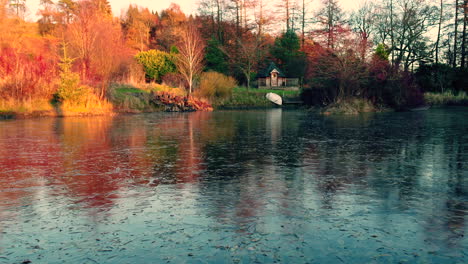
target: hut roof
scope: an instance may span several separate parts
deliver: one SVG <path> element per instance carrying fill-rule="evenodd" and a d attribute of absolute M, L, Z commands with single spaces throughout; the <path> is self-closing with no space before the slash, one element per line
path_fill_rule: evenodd
<path fill-rule="evenodd" d="M 264 69 L 263 71 L 259 71 L 258 75 L 257 73 L 257 78 L 263 78 L 270 77 L 271 72 L 274 70 L 278 71 L 278 76 L 281 77 L 286 77 L 286 75 L 274 64 L 276 63 L 271 62 L 268 68 Z"/>

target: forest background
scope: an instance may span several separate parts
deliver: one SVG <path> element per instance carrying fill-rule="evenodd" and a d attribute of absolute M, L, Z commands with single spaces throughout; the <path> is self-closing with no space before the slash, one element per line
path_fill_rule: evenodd
<path fill-rule="evenodd" d="M 41 0 L 34 22 L 28 16 L 27 0 L 0 0 L 0 111 L 37 111 L 54 109 L 61 112 L 84 112 L 103 113 L 120 109 L 144 111 L 149 109 L 147 93 L 158 91 L 176 96 L 201 98 L 216 105 L 231 104 L 236 100 L 236 91 L 255 93 L 255 76 L 273 62 L 289 76 L 300 79 L 303 100 L 309 105 L 326 106 L 349 104 L 373 110 L 382 107 L 401 109 L 423 105 L 427 103 L 466 104 L 468 86 L 466 48 L 467 0 L 393 0 L 363 1 L 358 9 L 351 12 L 343 11 L 337 0 L 281 0 L 275 1 L 255 0 L 200 0 L 196 5 L 198 11 L 187 16 L 176 3 L 161 11 L 133 5 L 121 11 L 119 17 L 115 17 L 108 0 Z M 236 104 L 256 104 L 255 100 Z M 247 89 L 238 89 L 235 85 L 242 85 Z"/>

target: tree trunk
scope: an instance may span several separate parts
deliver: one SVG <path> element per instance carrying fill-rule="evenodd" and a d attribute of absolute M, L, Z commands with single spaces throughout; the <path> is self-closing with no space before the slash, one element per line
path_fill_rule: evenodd
<path fill-rule="evenodd" d="M 221 22 L 221 11 L 220 0 L 218 0 L 216 1 L 217 15 L 217 37 L 219 42 L 223 43 L 222 40 Z"/>
<path fill-rule="evenodd" d="M 240 22 L 241 24 L 240 10 L 239 10 L 240 8 L 239 1 L 236 1 L 236 29 L 237 37 L 240 37 Z"/>
<path fill-rule="evenodd" d="M 439 61 L 439 50 L 440 34 L 442 25 L 443 11 L 443 0 L 440 0 L 440 7 L 439 20 L 438 31 L 436 45 L 436 54 L 435 56 L 436 62 L 437 65 Z"/>
<path fill-rule="evenodd" d="M 456 0 L 455 9 L 455 25 L 454 23 L 455 31 L 454 37 L 453 54 L 453 59 L 452 66 L 455 68 L 457 65 L 456 60 L 457 62 L 457 47 L 458 29 L 458 6 L 459 0 Z"/>
<path fill-rule="evenodd" d="M 260 9 L 259 16 L 258 31 L 258 35 L 261 39 L 261 37 L 263 33 L 263 2 L 262 0 L 258 1 L 260 2 Z"/>
<path fill-rule="evenodd" d="M 244 0 L 243 3 L 243 12 L 244 24 L 244 28 L 247 28 L 247 11 L 246 0 Z"/>
<path fill-rule="evenodd" d="M 304 47 L 305 39 L 305 18 L 306 14 L 305 9 L 305 0 L 303 0 L 302 3 L 302 23 L 301 28 L 302 26 L 301 37 L 301 41 L 302 45 L 300 46 Z"/>
<path fill-rule="evenodd" d="M 328 15 L 327 22 L 327 32 L 328 36 L 327 43 L 327 47 L 330 48 L 331 46 L 331 16 L 330 3 L 326 3 L 328 4 L 327 11 L 327 17 Z"/>
<path fill-rule="evenodd" d="M 394 33 L 393 16 L 393 0 L 391 0 L 390 5 L 390 31 L 391 43 L 391 47 L 390 51 L 391 51 L 392 64 L 394 67 L 394 45 L 395 47 L 394 40 Z"/>
<path fill-rule="evenodd" d="M 461 67 L 464 68 L 466 67 L 466 29 L 468 17 L 468 0 L 465 0 L 464 3 L 463 9 L 464 11 L 464 18 L 463 27 L 462 40 L 461 63 Z"/>
<path fill-rule="evenodd" d="M 286 28 L 288 32 L 290 28 L 290 21 L 289 6 L 289 0 L 285 0 L 286 14 Z"/>

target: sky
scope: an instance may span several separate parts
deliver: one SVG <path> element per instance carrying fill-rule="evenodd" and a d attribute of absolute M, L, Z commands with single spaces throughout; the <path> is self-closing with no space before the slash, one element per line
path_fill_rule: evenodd
<path fill-rule="evenodd" d="M 196 13 L 199 0 L 109 0 L 112 7 L 112 10 L 115 16 L 120 16 L 121 11 L 127 8 L 131 4 L 135 4 L 142 7 L 148 7 L 149 10 L 154 11 L 160 11 L 164 9 L 168 8 L 171 3 L 175 3 L 181 6 L 182 11 L 187 14 L 191 14 Z M 33 21 L 39 5 L 39 0 L 26 0 L 28 11 L 27 17 Z M 364 0 L 339 0 L 341 7 L 345 10 L 350 10 L 357 9 Z M 316 6 L 320 5 L 321 0 L 312 0 L 311 3 L 312 6 Z M 54 0 L 55 3 L 58 0 Z"/>

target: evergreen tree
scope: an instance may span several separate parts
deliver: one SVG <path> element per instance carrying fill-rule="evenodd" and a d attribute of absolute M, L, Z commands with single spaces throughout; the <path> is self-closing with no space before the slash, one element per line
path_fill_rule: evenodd
<path fill-rule="evenodd" d="M 292 31 L 287 31 L 280 37 L 276 39 L 271 51 L 272 56 L 277 60 L 278 64 L 288 77 L 293 78 L 299 78 L 303 77 L 305 69 L 305 54 L 300 51 L 300 41 L 296 33 Z"/>
<path fill-rule="evenodd" d="M 218 38 L 212 37 L 207 43 L 205 58 L 206 64 L 205 70 L 212 70 L 220 73 L 227 74 L 228 70 L 227 59 L 228 61 L 228 59 L 221 49 L 219 48 L 221 44 L 217 39 Z"/>

